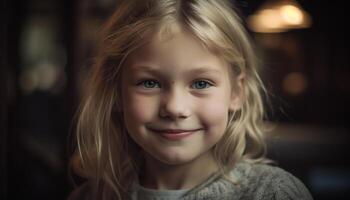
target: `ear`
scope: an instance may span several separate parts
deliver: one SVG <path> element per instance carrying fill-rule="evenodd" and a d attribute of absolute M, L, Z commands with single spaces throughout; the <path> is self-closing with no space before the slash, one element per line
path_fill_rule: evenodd
<path fill-rule="evenodd" d="M 245 93 L 244 89 L 245 85 L 245 78 L 246 76 L 244 72 L 241 72 L 236 78 L 235 82 L 233 84 L 231 94 L 231 98 L 230 102 L 229 111 L 233 112 L 239 110 L 242 106 L 244 102 L 245 98 Z"/>

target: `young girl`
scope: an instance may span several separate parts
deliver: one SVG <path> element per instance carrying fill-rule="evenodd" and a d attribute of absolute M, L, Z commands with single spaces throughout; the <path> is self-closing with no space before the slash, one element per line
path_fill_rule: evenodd
<path fill-rule="evenodd" d="M 97 61 L 92 67 L 86 94 L 81 105 L 77 126 L 77 150 L 72 159 L 77 173 L 89 180 L 70 195 L 70 199 L 187 199 L 312 199 L 304 185 L 296 178 L 289 173 L 279 168 L 267 165 L 266 152 L 261 125 L 264 112 L 260 91 L 265 91 L 257 72 L 258 68 L 252 46 L 237 14 L 229 3 L 223 0 L 123 0 L 105 26 Z"/>

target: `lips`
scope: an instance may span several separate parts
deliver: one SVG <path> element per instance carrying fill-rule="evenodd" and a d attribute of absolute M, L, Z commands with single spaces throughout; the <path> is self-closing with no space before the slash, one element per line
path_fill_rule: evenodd
<path fill-rule="evenodd" d="M 200 129 L 187 130 L 179 129 L 163 129 L 161 130 L 153 129 L 151 130 L 159 134 L 163 137 L 170 140 L 179 140 L 187 137 L 191 135 L 197 131 L 202 130 Z"/>
<path fill-rule="evenodd" d="M 194 130 L 182 130 L 176 129 L 178 130 L 173 130 L 169 129 L 171 130 L 156 130 L 156 132 L 158 132 L 170 134 L 177 134 L 181 133 L 190 132 Z"/>
<path fill-rule="evenodd" d="M 192 132 L 200 130 L 200 129 L 187 130 L 179 129 L 151 129 L 152 131 L 160 133 L 171 134 L 179 134 L 188 132 Z"/>

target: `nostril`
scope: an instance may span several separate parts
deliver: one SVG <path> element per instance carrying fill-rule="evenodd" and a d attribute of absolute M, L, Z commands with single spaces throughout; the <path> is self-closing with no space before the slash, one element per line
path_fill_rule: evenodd
<path fill-rule="evenodd" d="M 168 104 L 164 106 L 160 109 L 160 116 L 164 117 L 177 118 L 184 118 L 188 117 L 190 112 L 188 108 L 187 109 L 185 105 L 173 104 Z"/>
<path fill-rule="evenodd" d="M 188 106 L 188 102 L 189 103 L 183 90 L 178 88 L 172 88 L 172 90 L 167 91 L 164 95 L 161 102 L 159 114 L 161 118 L 162 117 L 176 119 L 181 118 L 185 118 L 189 117 L 191 112 Z"/>

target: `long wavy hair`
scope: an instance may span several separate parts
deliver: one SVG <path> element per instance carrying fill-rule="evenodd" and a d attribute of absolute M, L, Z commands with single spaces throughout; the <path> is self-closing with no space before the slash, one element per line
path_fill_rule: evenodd
<path fill-rule="evenodd" d="M 169 33 L 171 25 L 175 23 L 191 33 L 209 50 L 222 58 L 229 63 L 235 74 L 246 73 L 243 85 L 244 100 L 240 110 L 230 113 L 226 131 L 223 137 L 212 149 L 217 162 L 223 175 L 232 170 L 237 162 L 242 160 L 254 163 L 267 163 L 266 148 L 263 135 L 262 124 L 264 113 L 262 94 L 267 94 L 264 86 L 258 74 L 259 66 L 252 44 L 236 8 L 226 0 L 125 0 L 120 2 L 116 10 L 105 24 L 102 30 L 95 63 L 91 67 L 90 74 L 87 80 L 86 89 L 77 114 L 77 122 L 76 131 L 77 149 L 73 157 L 80 164 L 77 170 L 81 175 L 95 180 L 96 186 L 103 182 L 102 187 L 109 188 L 120 200 L 126 194 L 132 183 L 138 176 L 143 159 L 140 147 L 133 142 L 126 130 L 122 114 L 119 110 L 121 95 L 121 70 L 129 54 L 147 43 L 157 32 Z"/>

